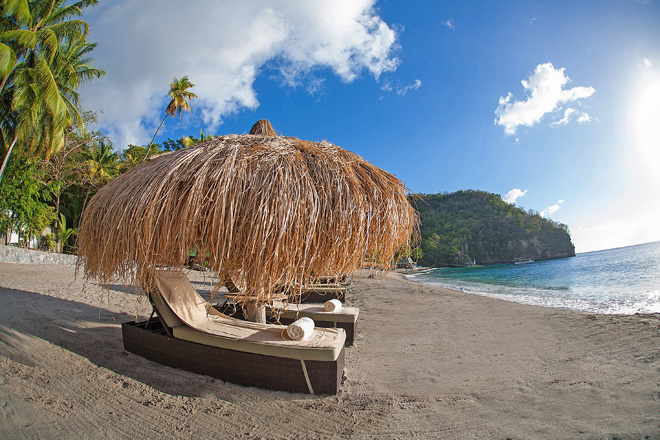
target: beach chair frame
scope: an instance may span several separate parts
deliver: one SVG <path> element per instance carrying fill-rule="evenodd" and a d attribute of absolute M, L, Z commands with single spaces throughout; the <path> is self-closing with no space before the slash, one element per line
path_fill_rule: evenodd
<path fill-rule="evenodd" d="M 125 350 L 161 364 L 239 384 L 286 391 L 315 394 L 337 394 L 342 378 L 345 360 L 344 344 L 345 332 L 332 330 L 338 337 L 336 345 L 319 345 L 307 343 L 299 347 L 290 340 L 280 340 L 280 326 L 253 323 L 246 327 L 235 319 L 222 315 L 215 311 L 219 336 L 189 327 L 180 319 L 167 302 L 165 292 L 177 291 L 199 312 L 199 307 L 211 307 L 196 292 L 184 274 L 176 272 L 163 272 L 152 286 L 146 290 L 154 311 L 148 320 L 139 322 L 133 321 L 121 324 Z M 179 313 L 190 313 L 178 302 Z M 273 335 L 279 335 L 274 339 L 269 339 Z M 236 330 L 227 332 L 231 327 Z"/>
<path fill-rule="evenodd" d="M 139 322 L 133 321 L 122 323 L 124 350 L 163 365 L 212 377 L 225 381 L 248 386 L 300 393 L 327 395 L 337 394 L 342 380 L 345 361 L 345 353 L 343 349 L 335 361 L 323 361 L 301 360 L 256 354 L 208 346 L 175 338 L 167 334 L 168 330 L 159 317 L 153 317 L 149 320 Z"/>

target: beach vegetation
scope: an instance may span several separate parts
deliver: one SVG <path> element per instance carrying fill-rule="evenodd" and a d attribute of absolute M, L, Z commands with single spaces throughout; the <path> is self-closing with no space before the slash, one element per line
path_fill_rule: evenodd
<path fill-rule="evenodd" d="M 463 266 L 472 264 L 475 260 L 479 264 L 493 264 L 510 262 L 517 258 L 529 258 L 537 260 L 573 256 L 575 252 L 567 226 L 545 218 L 535 211 L 526 212 L 522 209 L 503 201 L 500 195 L 480 191 L 468 190 L 449 193 L 420 195 L 421 200 L 412 201 L 419 211 L 421 220 L 421 246 L 423 254 L 420 263 L 427 266 Z"/>
<path fill-rule="evenodd" d="M 133 168 L 138 165 L 148 156 L 153 156 L 162 152 L 159 144 L 152 144 L 148 146 L 128 144 L 128 147 L 123 150 L 120 155 L 121 171 L 126 171 Z"/>
<path fill-rule="evenodd" d="M 152 146 L 158 133 L 168 116 L 174 117 L 178 113 L 179 120 L 181 117 L 182 111 L 191 111 L 189 100 L 197 97 L 198 96 L 189 90 L 187 90 L 195 86 L 189 80 L 187 75 L 178 80 L 175 76 L 170 84 L 169 95 L 171 99 L 165 111 L 165 115 L 147 148 L 147 153 L 142 160 L 149 156 L 151 146 Z"/>
<path fill-rule="evenodd" d="M 48 203 L 52 197 L 44 181 L 44 170 L 40 165 L 38 160 L 23 152 L 17 152 L 8 163 L 7 170 L 7 177 L 0 182 L 0 230 L 5 237 L 5 244 L 8 244 L 9 237 L 14 233 L 19 234 L 19 243 L 27 247 L 34 237 L 40 237 L 43 230 L 52 224 L 55 218 L 54 208 Z"/>
<path fill-rule="evenodd" d="M 39 248 L 40 250 L 52 252 L 56 250 L 57 242 L 56 237 L 54 233 L 49 233 L 42 235 L 39 241 Z"/>
<path fill-rule="evenodd" d="M 87 161 L 89 180 L 93 187 L 99 188 L 105 184 L 119 173 L 119 157 L 113 150 L 111 144 L 102 141 L 96 146 L 83 152 L 83 158 Z"/>
<path fill-rule="evenodd" d="M 56 220 L 60 218 L 60 213 L 64 214 L 71 225 L 76 227 L 86 199 L 101 187 L 91 170 L 90 157 L 94 156 L 94 151 L 99 149 L 99 145 L 107 142 L 107 138 L 99 131 L 90 131 L 76 125 L 65 129 L 64 144 L 61 150 L 54 154 L 48 159 L 42 159 L 40 164 L 45 170 L 45 183 L 52 196 L 52 203 L 55 209 Z M 81 112 L 82 117 L 85 124 L 95 123 L 97 116 L 92 112 Z M 56 221 L 53 226 L 54 231 L 58 232 L 58 225 Z"/>
<path fill-rule="evenodd" d="M 41 166 L 45 168 L 45 179 L 53 199 L 56 218 L 59 218 L 62 202 L 62 198 L 69 194 L 71 189 L 79 188 L 85 186 L 88 180 L 89 171 L 85 156 L 89 149 L 107 139 L 100 131 L 87 131 L 74 125 L 65 130 L 64 144 L 63 148 L 48 159 L 41 162 Z M 89 124 L 97 121 L 96 113 L 85 111 L 81 113 L 84 124 Z"/>
<path fill-rule="evenodd" d="M 162 146 L 157 144 L 153 144 L 150 149 L 149 156 L 165 152 L 177 151 L 183 148 L 187 148 L 212 139 L 215 136 L 211 134 L 205 134 L 201 128 L 199 137 L 191 136 L 185 136 L 177 140 L 174 140 L 170 138 L 162 143 Z M 140 152 L 146 152 L 146 147 L 129 146 L 133 148 L 140 149 Z"/>
<path fill-rule="evenodd" d="M 78 232 L 77 228 L 67 228 L 66 218 L 61 212 L 58 220 L 57 218 L 57 224 L 58 224 L 56 236 L 56 245 L 59 252 L 73 251 L 75 248 L 74 239 Z"/>
<path fill-rule="evenodd" d="M 420 260 L 423 256 L 423 252 L 422 248 L 416 245 L 411 245 L 411 243 L 407 243 L 394 255 L 394 261 L 399 261 L 403 259 L 408 258 L 414 261 Z"/>
<path fill-rule="evenodd" d="M 48 159 L 53 154 L 62 149 L 65 143 L 65 130 L 75 124 L 82 128 L 84 124 L 78 108 L 78 96 L 77 89 L 82 83 L 101 76 L 105 72 L 92 66 L 91 53 L 96 45 L 87 42 L 88 24 L 80 18 L 85 7 L 96 4 L 97 0 L 84 0 L 69 4 L 63 0 L 5 0 L 1 2 L 0 39 L 0 148 L 4 158 L 0 171 L 1 180 L 14 148 Z"/>
<path fill-rule="evenodd" d="M 215 136 L 211 134 L 204 134 L 203 129 L 200 129 L 200 135 L 198 139 L 192 136 L 186 136 L 177 142 L 183 147 L 188 147 L 193 146 L 198 144 L 212 139 Z"/>

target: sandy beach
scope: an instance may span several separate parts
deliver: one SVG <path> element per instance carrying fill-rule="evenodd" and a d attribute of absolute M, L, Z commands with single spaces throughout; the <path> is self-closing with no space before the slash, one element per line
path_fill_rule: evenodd
<path fill-rule="evenodd" d="M 346 349 L 346 380 L 337 396 L 311 396 L 243 387 L 163 366 L 123 351 L 120 322 L 148 316 L 151 309 L 128 288 L 116 284 L 108 291 L 91 282 L 85 288 L 70 266 L 0 263 L 0 438 L 111 438 L 186 438 L 315 439 L 335 438 L 548 439 L 660 439 L 660 315 L 615 316 L 598 315 L 517 304 L 411 282 L 394 272 L 384 280 L 361 277 L 348 294 L 347 303 L 361 309 L 356 346 Z M 191 272 L 190 278 L 201 291 L 209 288 L 203 273 Z"/>

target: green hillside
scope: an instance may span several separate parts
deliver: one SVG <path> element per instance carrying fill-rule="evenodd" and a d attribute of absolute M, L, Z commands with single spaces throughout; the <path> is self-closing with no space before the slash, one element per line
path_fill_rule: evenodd
<path fill-rule="evenodd" d="M 410 200 L 418 208 L 421 220 L 421 247 L 424 255 L 418 262 L 425 266 L 453 266 L 470 264 L 474 260 L 479 264 L 492 264 L 510 262 L 517 258 L 530 258 L 538 260 L 568 257 L 576 255 L 567 226 L 542 217 L 536 212 L 528 212 L 503 201 L 500 195 L 480 191 L 468 190 L 451 193 L 421 195 Z"/>

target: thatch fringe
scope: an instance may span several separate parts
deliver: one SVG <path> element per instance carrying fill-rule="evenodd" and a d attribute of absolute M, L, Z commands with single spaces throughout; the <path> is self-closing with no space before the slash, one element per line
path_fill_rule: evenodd
<path fill-rule="evenodd" d="M 208 258 L 209 268 L 218 272 L 220 281 L 230 276 L 242 292 L 259 301 L 269 300 L 270 294 L 283 286 L 304 286 L 322 277 L 344 275 L 366 265 L 389 269 L 395 253 L 409 241 L 418 224 L 416 213 L 408 202 L 406 187 L 396 177 L 368 163 L 358 156 L 327 142 L 315 143 L 289 137 L 245 135 L 226 135 L 201 144 L 156 157 L 107 184 L 89 202 L 79 229 L 79 257 L 86 277 L 94 277 L 105 283 L 116 277 L 141 287 L 150 281 L 159 266 L 182 267 L 192 249 L 196 248 L 199 256 Z"/>

